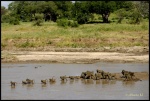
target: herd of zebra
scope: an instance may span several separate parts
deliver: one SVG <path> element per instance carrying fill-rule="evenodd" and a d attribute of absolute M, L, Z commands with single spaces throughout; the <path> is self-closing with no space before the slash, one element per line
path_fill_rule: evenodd
<path fill-rule="evenodd" d="M 95 74 L 94 71 L 90 71 L 82 72 L 80 76 L 69 76 L 63 75 L 65 76 L 60 76 L 60 80 L 63 81 L 67 81 L 67 78 L 71 79 L 69 80 L 80 79 L 90 79 L 97 80 L 104 79 L 113 80 L 117 80 L 117 78 L 116 73 L 105 72 L 105 71 L 97 69 Z M 143 81 L 139 79 L 135 77 L 135 76 L 134 72 L 124 70 L 123 69 L 121 73 L 122 73 L 121 79 L 122 78 L 124 78 L 125 81 L 128 80 L 126 81 L 135 80 Z M 33 84 L 35 83 L 34 80 L 30 79 L 27 78 L 26 80 L 22 81 L 22 84 Z M 50 84 L 51 83 L 55 83 L 56 81 L 56 79 L 54 77 L 53 75 L 53 77 L 49 79 Z M 41 80 L 41 84 L 47 84 L 48 80 L 46 78 L 45 80 Z M 11 86 L 15 86 L 17 82 L 15 82 L 11 81 L 10 84 L 11 82 Z"/>

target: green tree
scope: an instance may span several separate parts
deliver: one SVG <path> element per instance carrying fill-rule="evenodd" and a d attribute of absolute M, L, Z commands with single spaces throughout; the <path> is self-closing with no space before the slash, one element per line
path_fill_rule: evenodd
<path fill-rule="evenodd" d="M 130 18 L 130 19 L 129 23 L 134 24 L 140 24 L 143 18 L 149 18 L 149 2 L 145 1 L 134 1 L 133 4 L 133 9 L 129 11 L 131 12 L 129 16 Z"/>
<path fill-rule="evenodd" d="M 35 15 L 37 12 L 37 2 L 33 1 L 25 1 L 28 3 L 24 8 L 25 13 L 26 11 L 26 20 L 29 21 L 33 21 L 35 17 Z"/>
<path fill-rule="evenodd" d="M 1 16 L 6 14 L 8 10 L 3 6 L 1 6 Z"/>
<path fill-rule="evenodd" d="M 111 12 L 114 12 L 112 11 L 116 10 L 116 2 L 114 1 L 93 1 L 89 2 L 88 6 L 89 4 L 89 9 L 90 13 L 94 13 L 101 14 L 103 19 L 104 24 L 105 23 L 108 23 L 108 21 L 109 23 L 108 18 Z"/>
<path fill-rule="evenodd" d="M 57 19 L 57 12 L 56 14 L 57 8 L 56 4 L 52 1 L 46 1 L 48 2 L 42 1 L 40 1 L 39 5 L 38 3 L 38 8 L 37 9 L 38 13 L 43 13 L 44 15 L 44 17 L 45 21 L 50 20 L 54 21 L 55 23 Z"/>
<path fill-rule="evenodd" d="M 74 16 L 75 20 L 77 20 L 79 24 L 83 24 L 87 23 L 90 16 L 89 7 L 88 3 L 90 2 L 86 1 L 77 1 L 73 4 L 75 5 L 72 7 L 72 16 Z"/>
<path fill-rule="evenodd" d="M 109 19 L 110 14 L 119 9 L 123 8 L 127 11 L 131 9 L 132 9 L 133 5 L 132 6 L 132 2 L 128 1 L 91 1 L 88 3 L 89 7 L 88 10 L 89 8 L 90 13 L 94 13 L 102 15 L 102 18 L 104 23 L 108 23 L 109 22 L 108 17 Z"/>
<path fill-rule="evenodd" d="M 132 8 L 133 10 L 133 1 L 116 1 L 116 7 L 117 9 L 116 10 L 124 8 L 122 9 L 125 9 L 127 11 L 131 10 Z"/>
<path fill-rule="evenodd" d="M 72 13 L 71 15 L 72 9 L 72 7 L 73 5 L 71 1 L 54 1 L 58 8 L 57 11 L 57 17 L 60 18 L 64 18 L 71 19 L 72 17 Z"/>
<path fill-rule="evenodd" d="M 9 17 L 5 14 L 9 11 L 3 6 L 1 6 L 1 23 L 6 22 L 8 22 L 7 17 Z"/>
<path fill-rule="evenodd" d="M 135 3 L 135 7 L 139 13 L 140 13 L 143 18 L 149 18 L 149 1 L 136 1 Z"/>
<path fill-rule="evenodd" d="M 52 1 L 47 1 L 49 2 L 45 1 L 15 1 L 11 3 L 8 8 L 9 8 L 9 10 L 15 14 L 17 14 L 22 21 L 32 21 L 35 16 L 36 13 L 43 13 L 44 15 L 49 14 L 50 14 L 50 15 L 52 19 L 53 20 L 55 21 L 56 19 L 55 12 L 57 8 L 54 2 Z"/>
<path fill-rule="evenodd" d="M 11 14 L 16 16 L 19 17 L 19 20 L 26 21 L 26 17 L 27 19 L 30 13 L 26 11 L 25 7 L 29 5 L 29 3 L 25 1 L 15 1 L 11 3 L 8 5 L 8 8 L 11 12 Z"/>
<path fill-rule="evenodd" d="M 73 15 L 76 16 L 77 19 L 79 19 L 79 24 L 80 22 L 82 23 L 86 23 L 89 18 L 91 15 L 92 14 L 94 13 L 102 15 L 103 21 L 104 23 L 108 23 L 109 21 L 108 22 L 108 18 L 110 14 L 110 13 L 116 10 L 116 2 L 114 1 L 76 1 L 73 8 Z"/>

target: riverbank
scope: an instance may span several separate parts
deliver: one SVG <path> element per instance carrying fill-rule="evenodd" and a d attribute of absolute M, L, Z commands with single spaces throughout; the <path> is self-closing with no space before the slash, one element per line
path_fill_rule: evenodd
<path fill-rule="evenodd" d="M 87 63 L 104 62 L 131 62 L 148 63 L 149 61 L 149 53 L 148 55 L 149 50 L 145 48 L 141 48 L 144 50 L 146 50 L 146 52 L 142 51 L 143 52 L 137 52 L 137 50 L 133 52 L 131 50 L 129 53 L 129 50 L 123 53 L 124 52 L 106 51 L 96 51 L 98 52 L 83 51 L 83 49 L 79 49 L 75 51 L 67 51 L 67 49 L 62 51 L 61 49 L 61 52 L 55 49 L 56 50 L 50 51 L 15 51 L 7 51 L 5 50 L 1 51 L 2 55 L 1 57 L 1 61 L 2 63 L 7 62 L 42 62 L 59 63 Z M 134 50 L 134 48 L 131 49 Z M 139 50 L 141 51 L 140 48 Z"/>
<path fill-rule="evenodd" d="M 33 26 L 31 22 L 21 22 L 20 25 L 11 25 L 7 23 L 2 23 L 1 54 L 2 52 L 1 61 L 4 62 L 30 62 L 32 61 L 37 62 L 41 62 L 72 63 L 91 63 L 104 61 L 115 62 L 149 62 L 149 43 L 148 45 L 149 40 L 148 36 L 149 36 L 148 28 L 149 24 L 146 19 L 144 22 L 138 25 L 129 24 L 125 23 L 119 24 L 114 23 L 106 24 L 83 24 L 76 28 L 69 28 L 71 27 L 66 28 L 57 26 L 57 23 L 53 22 L 44 22 L 42 26 Z"/>

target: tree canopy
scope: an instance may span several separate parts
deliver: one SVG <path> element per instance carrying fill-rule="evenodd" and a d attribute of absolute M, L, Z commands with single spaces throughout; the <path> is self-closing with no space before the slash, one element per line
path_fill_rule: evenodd
<path fill-rule="evenodd" d="M 57 19 L 65 18 L 78 21 L 78 23 L 83 24 L 88 22 L 89 17 L 91 17 L 91 15 L 95 13 L 101 15 L 103 20 L 103 23 L 108 23 L 109 21 L 108 19 L 111 13 L 118 10 L 123 9 L 126 11 L 131 11 L 131 10 L 136 12 L 136 15 L 140 17 L 140 16 L 144 17 L 149 18 L 149 1 L 75 1 L 74 3 L 70 1 L 13 1 L 13 2 L 9 4 L 8 9 L 10 11 L 10 15 L 13 16 L 14 16 L 20 20 L 21 21 L 31 21 L 35 18 L 35 14 L 37 13 L 45 15 L 44 16 L 45 21 L 49 21 L 50 20 L 56 22 Z M 3 7 L 1 5 L 1 16 L 5 14 L 7 10 Z"/>

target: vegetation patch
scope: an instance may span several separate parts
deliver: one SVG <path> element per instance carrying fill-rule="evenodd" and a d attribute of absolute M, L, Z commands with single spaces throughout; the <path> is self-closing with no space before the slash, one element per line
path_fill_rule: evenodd
<path fill-rule="evenodd" d="M 149 33 L 149 2 L 145 1 L 122 1 L 124 2 L 116 1 L 91 1 L 93 2 L 85 1 L 76 1 L 73 3 L 70 1 L 61 1 L 63 2 L 55 1 L 40 1 L 36 2 L 32 1 L 13 1 L 6 10 L 6 8 L 1 6 L 1 17 L 2 15 L 1 24 L 1 38 L 2 42 L 1 47 L 3 49 L 10 49 L 21 48 L 26 50 L 32 48 L 36 49 L 41 46 L 43 50 L 45 47 L 62 48 L 90 48 L 113 47 L 128 47 L 141 46 L 148 47 L 149 37 L 148 39 Z"/>
<path fill-rule="evenodd" d="M 78 27 L 79 25 L 77 21 L 70 20 L 66 19 L 59 19 L 56 21 L 58 26 L 67 27 Z"/>

